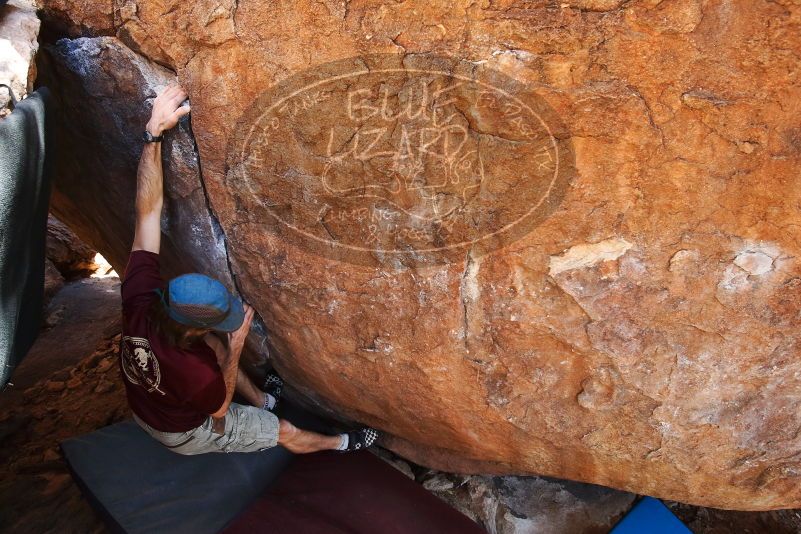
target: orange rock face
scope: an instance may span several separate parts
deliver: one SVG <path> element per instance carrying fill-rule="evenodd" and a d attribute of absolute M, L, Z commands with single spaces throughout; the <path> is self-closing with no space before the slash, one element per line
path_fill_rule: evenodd
<path fill-rule="evenodd" d="M 89 4 L 45 0 L 89 33 L 113 33 L 136 53 L 173 69 L 188 90 L 205 192 L 225 234 L 232 271 L 244 296 L 256 307 L 271 333 L 274 366 L 303 393 L 335 411 L 385 431 L 393 449 L 419 463 L 450 470 L 559 476 L 707 506 L 756 510 L 801 506 L 801 341 L 800 190 L 797 183 L 801 154 L 799 58 L 801 51 L 801 8 L 794 1 L 686 0 L 523 2 L 235 2 L 117 1 L 109 30 L 107 14 Z"/>

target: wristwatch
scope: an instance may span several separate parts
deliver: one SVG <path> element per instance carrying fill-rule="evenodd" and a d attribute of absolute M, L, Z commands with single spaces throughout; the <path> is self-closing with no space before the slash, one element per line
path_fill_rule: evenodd
<path fill-rule="evenodd" d="M 145 142 L 146 143 L 161 142 L 163 138 L 163 134 L 158 136 L 153 136 L 149 131 L 145 130 L 142 137 Z"/>

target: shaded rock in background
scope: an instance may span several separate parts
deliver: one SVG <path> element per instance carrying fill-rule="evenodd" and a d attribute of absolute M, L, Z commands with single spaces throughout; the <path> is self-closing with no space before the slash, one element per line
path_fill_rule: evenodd
<path fill-rule="evenodd" d="M 534 477 L 513 477 L 463 476 L 444 473 L 436 473 L 422 480 L 425 487 L 486 528 L 489 534 L 560 534 L 564 533 L 587 534 L 606 534 L 631 507 L 636 496 L 631 494 L 592 485 Z"/>
<path fill-rule="evenodd" d="M 48 217 L 46 249 L 46 257 L 65 277 L 72 278 L 91 275 L 100 266 L 95 261 L 96 252 L 77 237 L 69 228 L 52 215 Z"/>
<path fill-rule="evenodd" d="M 228 239 L 231 266 L 244 296 L 254 305 L 270 329 L 276 366 L 288 381 L 319 403 L 391 434 L 390 447 L 421 464 L 463 472 L 536 473 L 586 481 L 699 504 L 757 510 L 801 505 L 801 404 L 799 244 L 801 190 L 794 185 L 801 160 L 801 140 L 794 103 L 801 101 L 798 64 L 801 6 L 793 2 L 672 0 L 663 2 L 579 1 L 528 4 L 422 1 L 383 3 L 152 2 L 116 1 L 111 27 L 107 4 L 47 0 L 78 28 L 94 21 L 155 61 L 173 66 L 190 95 L 205 189 Z M 354 265 L 322 257 L 276 236 L 260 203 L 292 209 L 312 206 L 300 183 L 318 184 L 296 161 L 306 147 L 324 146 L 342 111 L 319 106 L 280 133 L 290 144 L 243 188 L 224 148 L 241 130 L 237 122 L 259 95 L 281 79 L 332 61 L 375 53 L 399 53 L 410 61 L 427 52 L 457 57 L 527 83 L 562 117 L 575 149 L 577 174 L 560 205 L 540 225 L 514 243 L 492 253 L 425 268 L 375 255 L 373 264 Z M 58 44 L 55 78 L 70 105 L 77 140 L 70 171 L 57 187 L 57 213 L 118 267 L 130 239 L 136 137 L 146 116 L 143 72 L 164 72 L 109 39 Z M 170 224 L 164 265 L 205 260 L 197 247 L 190 255 L 183 248 L 197 236 L 188 225 Z M 220 239 L 199 196 L 178 201 L 168 176 L 168 195 L 208 229 L 199 236 L 215 259 Z M 170 166 L 194 161 L 194 152 L 169 153 Z M 280 179 L 298 193 L 293 199 L 281 196 Z M 365 231 L 356 220 L 343 236 Z M 481 119 L 499 125 L 503 116 L 488 114 Z"/>
<path fill-rule="evenodd" d="M 404 474 L 408 479 L 417 480 L 410 464 L 390 451 L 377 446 L 370 449 L 371 452 L 383 460 L 391 465 L 397 470 Z"/>
<path fill-rule="evenodd" d="M 35 344 L 24 360 L 25 365 L 14 371 L 13 380 L 17 390 L 26 388 L 38 380 L 52 379 L 58 382 L 66 382 L 70 380 L 49 376 L 55 371 L 71 365 L 92 352 L 101 338 L 115 335 L 120 332 L 119 294 L 120 282 L 117 277 L 111 276 L 102 278 L 85 278 L 68 282 L 51 300 L 47 307 L 44 327 L 40 332 Z M 118 387 L 122 388 L 122 383 L 118 382 Z"/>
<path fill-rule="evenodd" d="M 39 46 L 38 37 L 40 22 L 36 14 L 36 9 L 32 2 L 25 0 L 12 0 L 4 5 L 0 5 L 0 84 L 10 85 L 16 99 L 20 100 L 32 90 L 34 81 L 36 77 L 36 66 L 34 58 Z M 0 119 L 10 112 L 10 98 L 6 89 L 0 87 Z"/>
<path fill-rule="evenodd" d="M 45 270 L 43 306 L 45 308 L 58 291 L 63 287 L 65 280 L 58 268 L 53 263 L 49 258 L 45 258 Z"/>
<path fill-rule="evenodd" d="M 506 476 L 499 477 L 463 475 L 435 471 L 411 463 L 380 447 L 375 447 L 370 451 L 478 523 L 491 534 L 606 534 L 630 510 L 636 499 L 635 495 L 594 485 L 554 479 Z M 743 515 L 758 516 L 763 514 L 745 513 Z M 689 513 L 694 507 L 687 507 Z"/>

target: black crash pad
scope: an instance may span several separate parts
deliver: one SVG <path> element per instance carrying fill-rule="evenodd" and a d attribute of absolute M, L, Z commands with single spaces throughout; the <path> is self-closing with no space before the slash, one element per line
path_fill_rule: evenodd
<path fill-rule="evenodd" d="M 132 421 L 125 421 L 64 442 L 60 444 L 74 477 L 86 496 L 105 518 L 110 528 L 119 532 L 140 533 L 200 534 L 217 532 L 257 498 L 288 464 L 292 455 L 280 446 L 259 453 L 217 453 L 192 456 L 183 456 L 171 451 L 153 439 Z"/>
<path fill-rule="evenodd" d="M 51 130 L 52 99 L 47 88 L 41 88 L 16 106 L 11 114 L 0 122 L 0 390 L 9 381 L 12 372 L 27 353 L 39 333 L 42 311 L 44 280 L 46 222 L 48 214 L 54 145 Z"/>

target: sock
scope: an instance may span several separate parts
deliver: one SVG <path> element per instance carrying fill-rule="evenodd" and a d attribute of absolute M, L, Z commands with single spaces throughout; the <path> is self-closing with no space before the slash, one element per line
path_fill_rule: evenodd
<path fill-rule="evenodd" d="M 349 438 L 348 434 L 344 433 L 340 434 L 341 440 L 340 445 L 335 449 L 342 451 L 342 450 L 346 450 L 349 444 Z"/>
<path fill-rule="evenodd" d="M 265 403 L 263 407 L 264 409 L 268 410 L 272 410 L 275 406 L 277 401 L 276 400 L 271 394 L 267 393 L 265 393 Z"/>

